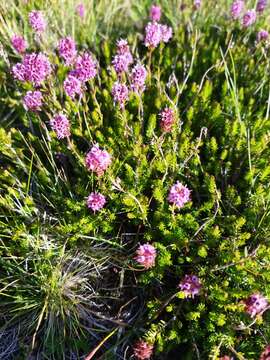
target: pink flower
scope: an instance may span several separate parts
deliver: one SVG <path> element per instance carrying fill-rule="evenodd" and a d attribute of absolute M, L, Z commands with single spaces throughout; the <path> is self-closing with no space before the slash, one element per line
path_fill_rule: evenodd
<path fill-rule="evenodd" d="M 130 49 L 128 43 L 126 39 L 121 39 L 117 41 L 117 54 L 122 55 L 126 54 L 130 54 L 131 56 L 130 52 Z"/>
<path fill-rule="evenodd" d="M 194 0 L 194 5 L 195 9 L 199 9 L 201 5 L 201 0 Z"/>
<path fill-rule="evenodd" d="M 104 206 L 106 202 L 106 201 L 105 197 L 101 194 L 96 192 L 91 192 L 87 199 L 87 204 L 88 208 L 94 211 L 94 212 L 97 211 L 101 210 Z"/>
<path fill-rule="evenodd" d="M 81 95 L 82 93 L 82 85 L 81 81 L 74 76 L 70 74 L 69 74 L 65 80 L 64 83 L 64 89 L 67 95 L 73 99 L 74 99 L 76 95 Z"/>
<path fill-rule="evenodd" d="M 27 47 L 27 43 L 23 37 L 19 35 L 14 35 L 11 40 L 12 44 L 12 45 L 18 53 L 24 53 Z"/>
<path fill-rule="evenodd" d="M 219 360 L 233 360 L 233 358 L 227 355 L 221 357 L 219 357 Z"/>
<path fill-rule="evenodd" d="M 14 78 L 20 81 L 25 81 L 25 72 L 23 64 L 19 63 L 15 64 L 12 68 L 12 71 Z"/>
<path fill-rule="evenodd" d="M 266 298 L 262 295 L 258 293 L 256 293 L 249 296 L 249 297 L 245 302 L 245 311 L 253 318 L 258 314 L 260 314 L 264 312 L 268 306 L 268 302 Z"/>
<path fill-rule="evenodd" d="M 161 16 L 161 7 L 156 5 L 152 5 L 150 11 L 150 17 L 151 21 L 156 21 L 158 22 L 160 20 Z"/>
<path fill-rule="evenodd" d="M 267 40 L 267 39 L 269 36 L 269 35 L 268 31 L 264 30 L 260 30 L 257 34 L 257 40 L 258 42 L 262 41 Z"/>
<path fill-rule="evenodd" d="M 175 204 L 177 208 L 182 208 L 185 204 L 186 203 L 190 201 L 190 196 L 191 192 L 188 188 L 178 181 L 171 187 L 168 197 L 168 201 L 171 203 Z"/>
<path fill-rule="evenodd" d="M 199 279 L 196 275 L 185 275 L 181 282 L 180 281 L 179 287 L 185 294 L 186 298 L 187 297 L 191 296 L 193 299 L 195 295 L 198 295 L 202 286 Z"/>
<path fill-rule="evenodd" d="M 45 31 L 46 27 L 46 22 L 44 17 L 42 11 L 34 11 L 36 10 L 29 12 L 29 22 L 34 31 L 35 31 L 39 34 Z"/>
<path fill-rule="evenodd" d="M 81 3 L 76 6 L 76 11 L 78 15 L 82 18 L 85 16 L 85 8 L 83 3 Z"/>
<path fill-rule="evenodd" d="M 172 35 L 172 28 L 166 25 L 161 25 L 161 35 L 162 41 L 166 43 L 171 39 Z"/>
<path fill-rule="evenodd" d="M 262 13 L 265 9 L 267 5 L 267 0 L 258 0 L 257 7 L 256 5 L 256 10 L 258 13 Z"/>
<path fill-rule="evenodd" d="M 269 360 L 270 358 L 270 345 L 267 345 L 263 352 L 261 354 L 259 360 Z"/>
<path fill-rule="evenodd" d="M 50 74 L 52 70 L 51 65 L 46 55 L 42 53 L 33 53 L 29 54 L 26 54 L 23 59 L 22 63 L 17 64 L 13 66 L 12 71 L 15 78 L 21 81 L 28 81 L 32 83 L 36 86 L 40 85 Z"/>
<path fill-rule="evenodd" d="M 53 130 L 56 132 L 57 136 L 58 139 L 62 139 L 70 136 L 70 125 L 69 121 L 65 115 L 61 114 L 57 114 L 50 120 L 50 124 Z"/>
<path fill-rule="evenodd" d="M 24 97 L 23 101 L 25 109 L 28 110 L 35 111 L 40 110 L 40 108 L 42 105 L 42 101 L 43 97 L 41 92 L 39 91 L 28 91 Z"/>
<path fill-rule="evenodd" d="M 124 72 L 127 72 L 128 70 L 129 65 L 133 62 L 133 58 L 131 53 L 130 52 L 129 46 L 126 40 L 122 39 L 121 39 L 117 41 L 117 53 L 114 58 L 112 62 L 112 64 L 117 74 L 119 75 Z"/>
<path fill-rule="evenodd" d="M 161 129 L 165 132 L 170 132 L 175 121 L 175 116 L 174 111 L 170 108 L 166 108 L 160 113 L 161 121 Z"/>
<path fill-rule="evenodd" d="M 153 48 L 157 47 L 162 40 L 162 34 L 161 25 L 155 22 L 149 22 L 146 27 L 145 30 L 145 38 L 144 43 L 146 47 L 150 47 Z"/>
<path fill-rule="evenodd" d="M 231 15 L 234 20 L 238 19 L 240 16 L 244 7 L 244 1 L 242 0 L 237 0 L 233 2 L 231 6 Z"/>
<path fill-rule="evenodd" d="M 124 72 L 127 72 L 130 64 L 131 63 L 129 58 L 124 54 L 125 55 L 115 55 L 115 56 L 112 61 L 112 64 L 115 70 L 118 75 Z"/>
<path fill-rule="evenodd" d="M 58 50 L 61 57 L 65 60 L 65 64 L 67 65 L 71 65 L 74 61 L 75 58 L 77 54 L 76 45 L 74 41 L 71 37 L 67 37 L 62 39 L 61 39 L 58 46 Z"/>
<path fill-rule="evenodd" d="M 119 103 L 121 109 L 122 108 L 123 110 L 125 102 L 128 98 L 129 92 L 127 86 L 118 82 L 116 82 L 113 86 L 112 90 L 112 94 L 115 102 Z"/>
<path fill-rule="evenodd" d="M 147 243 L 146 244 L 140 245 L 138 249 L 136 251 L 136 255 L 134 259 L 140 264 L 144 266 L 145 269 L 148 269 L 154 266 L 155 265 L 156 251 L 155 247 Z"/>
<path fill-rule="evenodd" d="M 73 76 L 77 77 L 80 81 L 85 82 L 92 79 L 96 76 L 97 72 L 97 64 L 96 62 L 90 54 L 86 52 L 82 53 L 84 54 L 78 56 L 75 61 L 75 70 L 71 72 Z"/>
<path fill-rule="evenodd" d="M 154 346 L 142 340 L 140 340 L 136 342 L 133 347 L 133 352 L 137 360 L 146 360 L 150 359 L 151 355 L 153 354 L 153 350 Z"/>
<path fill-rule="evenodd" d="M 256 11 L 252 9 L 253 10 L 248 10 L 244 15 L 242 21 L 242 23 L 243 27 L 247 28 L 248 27 L 255 23 L 256 19 Z"/>
<path fill-rule="evenodd" d="M 140 64 L 138 64 L 132 69 L 131 76 L 131 88 L 136 92 L 141 92 L 145 90 L 145 83 L 147 76 L 147 72 L 144 66 Z"/>
<path fill-rule="evenodd" d="M 99 176 L 101 176 L 104 172 L 110 165 L 112 160 L 111 159 L 111 155 L 105 150 L 101 150 L 98 145 L 94 145 L 91 149 L 87 154 L 85 160 L 87 169 L 94 172 Z"/>

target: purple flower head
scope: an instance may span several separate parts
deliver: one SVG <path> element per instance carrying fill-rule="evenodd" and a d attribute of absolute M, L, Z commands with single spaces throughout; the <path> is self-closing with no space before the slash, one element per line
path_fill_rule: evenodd
<path fill-rule="evenodd" d="M 140 340 L 136 342 L 133 347 L 133 353 L 135 357 L 135 359 L 140 360 L 149 360 L 151 357 L 153 353 L 153 348 L 154 348 L 153 344 L 148 343 L 142 340 Z"/>
<path fill-rule="evenodd" d="M 59 55 L 64 59 L 66 65 L 70 65 L 73 64 L 77 54 L 76 45 L 74 41 L 71 37 L 68 37 L 61 39 L 58 46 Z"/>
<path fill-rule="evenodd" d="M 257 34 L 257 40 L 258 42 L 263 41 L 268 39 L 269 35 L 268 31 L 264 30 L 260 30 Z"/>
<path fill-rule="evenodd" d="M 162 41 L 166 43 L 172 38 L 172 28 L 166 25 L 162 25 L 160 26 L 161 28 L 161 33 Z"/>
<path fill-rule="evenodd" d="M 171 187 L 168 197 L 168 201 L 173 204 L 177 206 L 175 207 L 181 208 L 188 202 L 190 201 L 190 196 L 191 192 L 188 188 L 178 181 Z"/>
<path fill-rule="evenodd" d="M 39 91 L 28 91 L 24 97 L 23 102 L 24 106 L 26 110 L 36 111 L 40 110 L 40 108 L 42 105 L 42 98 L 43 100 L 42 93 Z"/>
<path fill-rule="evenodd" d="M 161 12 L 161 7 L 157 5 L 152 5 L 150 11 L 150 17 L 151 21 L 155 21 L 158 22 L 160 20 L 162 11 Z"/>
<path fill-rule="evenodd" d="M 186 298 L 187 297 L 191 296 L 193 299 L 195 295 L 198 295 L 202 286 L 199 279 L 196 275 L 185 275 L 181 282 L 180 281 L 179 287 L 185 294 Z"/>
<path fill-rule="evenodd" d="M 81 3 L 76 6 L 76 11 L 78 15 L 82 18 L 85 16 L 85 8 L 83 3 Z"/>
<path fill-rule="evenodd" d="M 122 74 L 123 72 L 127 72 L 128 70 L 129 65 L 133 62 L 132 61 L 129 56 L 125 55 L 127 54 L 122 54 L 120 55 L 115 55 L 115 56 L 112 61 L 112 64 L 115 70 L 118 75 Z"/>
<path fill-rule="evenodd" d="M 119 55 L 123 55 L 129 53 L 130 53 L 130 49 L 128 43 L 126 39 L 119 39 L 117 42 L 117 54 Z"/>
<path fill-rule="evenodd" d="M 52 69 L 51 70 L 51 65 L 46 55 L 39 53 L 32 53 L 30 54 L 26 54 L 23 59 L 22 63 L 17 64 L 13 66 L 12 70 L 15 78 L 21 81 L 28 81 L 32 83 L 36 86 L 40 85 L 50 74 Z"/>
<path fill-rule="evenodd" d="M 81 95 L 82 93 L 82 85 L 81 81 L 71 74 L 69 74 L 65 80 L 64 83 L 64 89 L 66 93 L 70 98 L 74 99 L 76 95 Z"/>
<path fill-rule="evenodd" d="M 195 9 L 199 9 L 201 5 L 201 0 L 194 0 L 194 7 Z"/>
<path fill-rule="evenodd" d="M 134 258 L 139 264 L 143 265 L 145 269 L 148 269 L 154 266 L 155 265 L 156 251 L 155 247 L 147 243 L 146 244 L 140 245 L 138 249 L 136 251 L 136 255 Z"/>
<path fill-rule="evenodd" d="M 236 20 L 237 19 L 240 17 L 242 12 L 244 8 L 244 1 L 242 0 L 237 0 L 233 2 L 231 6 L 231 15 L 232 19 Z"/>
<path fill-rule="evenodd" d="M 269 360 L 270 358 L 270 345 L 267 345 L 263 352 L 261 354 L 259 360 Z"/>
<path fill-rule="evenodd" d="M 165 108 L 160 114 L 161 119 L 160 123 L 161 129 L 165 132 L 170 132 L 175 121 L 175 115 L 173 109 L 169 108 Z"/>
<path fill-rule="evenodd" d="M 145 89 L 145 83 L 147 76 L 147 72 L 146 68 L 142 65 L 138 63 L 132 70 L 131 75 L 131 88 L 136 92 L 143 92 Z"/>
<path fill-rule="evenodd" d="M 145 38 L 144 43 L 146 47 L 154 48 L 157 47 L 162 40 L 162 34 L 161 25 L 155 22 L 149 22 L 146 27 L 145 30 Z"/>
<path fill-rule="evenodd" d="M 120 107 L 120 108 L 124 108 L 125 101 L 128 99 L 129 92 L 127 86 L 118 82 L 116 82 L 113 86 L 112 90 L 112 94 L 114 101 L 114 102 L 119 103 Z"/>
<path fill-rule="evenodd" d="M 23 64 L 19 63 L 15 64 L 12 68 L 12 71 L 14 78 L 20 81 L 25 81 L 25 75 L 24 68 Z"/>
<path fill-rule="evenodd" d="M 19 35 L 14 35 L 11 40 L 12 44 L 12 45 L 17 52 L 20 53 L 24 53 L 27 47 L 27 43 L 23 37 Z"/>
<path fill-rule="evenodd" d="M 256 19 L 256 11 L 252 9 L 253 10 L 248 10 L 244 15 L 242 21 L 242 23 L 243 27 L 247 28 L 248 27 L 255 23 Z"/>
<path fill-rule="evenodd" d="M 127 72 L 128 70 L 129 65 L 133 62 L 133 58 L 131 53 L 130 52 L 129 46 L 126 40 L 121 39 L 117 41 L 117 53 L 114 58 L 112 62 L 112 64 L 117 74 L 119 75 L 123 72 Z"/>
<path fill-rule="evenodd" d="M 257 6 L 256 7 L 256 11 L 259 13 L 265 12 L 264 11 L 267 5 L 267 0 L 258 0 Z"/>
<path fill-rule="evenodd" d="M 87 154 L 85 160 L 87 169 L 94 172 L 99 176 L 103 175 L 104 171 L 110 166 L 112 160 L 111 159 L 111 155 L 105 150 L 101 150 L 97 144 L 95 144 Z"/>
<path fill-rule="evenodd" d="M 69 121 L 65 115 L 61 114 L 57 114 L 50 120 L 50 124 L 52 128 L 56 133 L 57 134 L 57 138 L 60 139 L 66 138 L 70 136 L 70 125 Z"/>
<path fill-rule="evenodd" d="M 43 15 L 42 11 L 34 11 L 36 10 L 29 12 L 29 22 L 34 31 L 38 33 L 39 34 L 45 31 L 46 27 L 46 21 Z"/>
<path fill-rule="evenodd" d="M 82 53 L 84 54 L 78 56 L 75 61 L 75 70 L 71 72 L 73 76 L 77 77 L 80 81 L 85 82 L 92 79 L 96 76 L 97 72 L 97 64 L 96 62 L 90 54 L 86 52 Z"/>
<path fill-rule="evenodd" d="M 245 302 L 245 311 L 253 318 L 258 314 L 260 314 L 264 312 L 268 306 L 269 305 L 267 299 L 262 295 L 258 293 L 254 294 L 252 294 Z"/>
<path fill-rule="evenodd" d="M 101 194 L 96 192 L 91 192 L 93 193 L 90 193 L 87 199 L 87 207 L 95 212 L 101 210 L 104 206 L 106 202 L 106 198 Z"/>

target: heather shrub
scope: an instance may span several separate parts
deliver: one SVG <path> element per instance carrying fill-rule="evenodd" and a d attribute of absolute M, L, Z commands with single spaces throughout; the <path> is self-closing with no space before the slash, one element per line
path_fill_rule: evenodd
<path fill-rule="evenodd" d="M 0 131 L 1 189 L 0 196 L 1 218 L 1 273 L 0 280 L 1 334 L 8 334 L 5 358 L 70 359 L 75 358 L 126 359 L 157 359 L 178 358 L 180 353 L 184 359 L 220 359 L 224 356 L 241 359 L 258 359 L 270 341 L 269 314 L 270 289 L 269 284 L 270 251 L 269 246 L 269 129 L 268 43 L 265 36 L 258 38 L 257 33 L 267 20 L 261 6 L 254 21 L 249 4 L 223 8 L 219 18 L 203 17 L 210 8 L 196 2 L 182 9 L 180 27 L 177 17 L 170 16 L 170 5 L 164 1 L 164 13 L 151 7 L 151 21 L 146 13 L 137 27 L 118 24 L 110 39 L 100 37 L 96 43 L 84 36 L 73 37 L 71 32 L 56 33 L 51 45 L 50 24 L 35 13 L 31 20 L 32 29 L 27 34 L 28 48 L 20 41 L 12 47 L 5 39 L 1 64 L 2 88 L 1 99 L 3 123 Z M 88 15 L 80 6 L 76 11 L 81 22 Z"/>

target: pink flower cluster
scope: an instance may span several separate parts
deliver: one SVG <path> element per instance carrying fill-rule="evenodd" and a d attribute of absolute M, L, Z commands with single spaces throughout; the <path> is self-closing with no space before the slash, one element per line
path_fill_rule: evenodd
<path fill-rule="evenodd" d="M 267 0 L 258 0 L 256 8 L 256 11 L 259 13 L 265 12 L 264 11 L 267 5 Z"/>
<path fill-rule="evenodd" d="M 126 40 L 122 39 L 120 39 L 117 43 L 117 52 L 115 56 L 112 61 L 112 64 L 117 74 L 120 75 L 124 72 L 128 72 L 129 65 L 133 62 L 133 58 L 129 48 L 129 46 Z"/>
<path fill-rule="evenodd" d="M 147 71 L 145 67 L 141 64 L 139 63 L 137 64 L 136 64 L 132 70 L 131 75 L 131 86 L 132 90 L 139 93 L 139 92 L 143 92 L 145 89 L 145 83 L 147 76 Z"/>
<path fill-rule="evenodd" d="M 83 83 L 87 82 L 87 81 L 92 79 L 96 76 L 97 72 L 97 62 L 93 59 L 92 55 L 85 51 L 84 53 L 76 57 L 74 63 L 74 68 L 68 75 L 64 82 L 64 88 L 67 95 L 74 99 L 76 95 L 81 95 L 83 90 Z"/>
<path fill-rule="evenodd" d="M 59 55 L 64 59 L 66 65 L 72 65 L 76 57 L 77 53 L 75 41 L 69 36 L 68 37 L 61 39 L 58 46 Z"/>
<path fill-rule="evenodd" d="M 259 314 L 263 313 L 269 305 L 267 299 L 262 295 L 258 293 L 254 294 L 252 294 L 245 302 L 245 310 L 252 318 Z"/>
<path fill-rule="evenodd" d="M 17 63 L 12 67 L 12 71 L 15 78 L 19 80 L 24 82 L 28 81 L 32 83 L 36 86 L 40 85 L 50 74 L 52 70 L 51 65 L 47 56 L 42 53 L 32 53 L 24 56 L 22 63 Z"/>
<path fill-rule="evenodd" d="M 180 281 L 179 287 L 185 294 L 186 297 L 190 297 L 190 295 L 193 299 L 195 295 L 198 295 L 202 286 L 199 279 L 196 275 L 185 275 L 181 282 Z"/>
<path fill-rule="evenodd" d="M 238 19 L 241 15 L 242 12 L 244 8 L 244 1 L 242 0 L 237 0 L 233 2 L 231 6 L 231 15 L 234 20 Z"/>
<path fill-rule="evenodd" d="M 175 207 L 182 208 L 188 201 L 189 203 L 190 199 L 191 192 L 188 188 L 178 181 L 177 182 L 177 183 L 172 186 L 169 193 L 168 197 L 168 201 L 173 204 L 177 206 Z"/>
<path fill-rule="evenodd" d="M 145 30 L 145 38 L 144 43 L 146 47 L 153 48 L 157 47 L 161 42 L 168 42 L 172 36 L 172 28 L 166 25 L 163 25 L 156 22 L 149 22 L 146 27 Z"/>
<path fill-rule="evenodd" d="M 95 212 L 101 210 L 104 206 L 106 202 L 106 198 L 101 194 L 96 192 L 91 192 L 93 193 L 90 193 L 87 199 L 87 207 Z"/>
<path fill-rule="evenodd" d="M 134 258 L 139 264 L 143 265 L 145 269 L 148 269 L 154 266 L 155 264 L 156 255 L 156 251 L 155 247 L 147 243 L 146 244 L 140 245 L 138 249 L 136 251 L 136 255 Z"/>
<path fill-rule="evenodd" d="M 248 10 L 244 15 L 242 21 L 243 28 L 244 27 L 246 28 L 254 24 L 256 20 L 256 11 L 252 9 L 253 10 Z"/>
<path fill-rule="evenodd" d="M 50 124 L 53 130 L 56 132 L 57 136 L 58 139 L 62 139 L 70 136 L 70 125 L 69 121 L 65 115 L 61 114 L 57 114 L 50 120 Z"/>
<path fill-rule="evenodd" d="M 270 345 L 267 345 L 263 352 L 261 354 L 259 360 L 269 360 L 270 358 Z"/>
<path fill-rule="evenodd" d="M 70 74 L 69 74 L 65 80 L 64 83 L 64 89 L 66 93 L 70 98 L 74 99 L 76 95 L 81 95 L 82 93 L 82 84 L 80 80 L 79 80 L 74 76 Z"/>
<path fill-rule="evenodd" d="M 119 103 L 121 109 L 125 108 L 124 107 L 125 102 L 128 98 L 129 92 L 128 88 L 126 85 L 122 83 L 117 82 L 113 85 L 112 92 L 112 93 L 114 101 L 115 102 Z"/>
<path fill-rule="evenodd" d="M 165 108 L 160 114 L 161 121 L 160 122 L 161 129 L 165 132 L 170 132 L 172 129 L 172 127 L 175 122 L 175 114 L 172 108 Z"/>
<path fill-rule="evenodd" d="M 46 27 L 46 21 L 43 15 L 42 11 L 34 11 L 36 10 L 29 12 L 29 22 L 34 31 L 38 33 L 36 34 L 39 34 L 45 31 Z"/>
<path fill-rule="evenodd" d="M 24 96 L 23 103 L 26 110 L 36 111 L 40 110 L 40 108 L 42 105 L 42 101 L 43 97 L 41 92 L 39 91 L 27 91 L 26 95 Z"/>
<path fill-rule="evenodd" d="M 157 22 L 160 21 L 162 10 L 161 12 L 161 7 L 157 5 L 152 5 L 150 11 L 150 17 L 151 21 Z"/>
<path fill-rule="evenodd" d="M 233 358 L 227 355 L 221 357 L 219 357 L 219 360 L 233 360 Z"/>
<path fill-rule="evenodd" d="M 148 343 L 142 340 L 139 340 L 138 342 L 134 344 L 133 349 L 133 353 L 136 359 L 139 360 L 149 360 L 153 353 L 153 348 L 154 348 L 153 344 Z"/>
<path fill-rule="evenodd" d="M 268 39 L 269 35 L 268 31 L 264 30 L 260 30 L 257 34 L 257 41 L 260 42 Z"/>
<path fill-rule="evenodd" d="M 194 0 L 194 7 L 195 9 L 199 9 L 201 5 L 201 0 Z"/>
<path fill-rule="evenodd" d="M 110 165 L 112 160 L 111 159 L 111 155 L 105 150 L 101 150 L 97 144 L 95 144 L 87 154 L 85 160 L 87 169 L 94 172 L 99 176 L 101 176 Z"/>
<path fill-rule="evenodd" d="M 75 61 L 75 67 L 73 71 L 72 70 L 72 75 L 76 77 L 82 82 L 86 82 L 92 79 L 96 76 L 97 72 L 97 64 L 90 53 L 86 52 L 84 52 L 84 53 L 78 56 L 77 57 Z"/>
<path fill-rule="evenodd" d="M 11 40 L 12 44 L 12 45 L 17 52 L 20 53 L 24 53 L 27 47 L 28 46 L 26 41 L 22 36 L 18 35 L 14 35 Z"/>
<path fill-rule="evenodd" d="M 254 24 L 256 20 L 257 16 L 256 11 L 261 14 L 265 9 L 267 4 L 267 0 L 259 0 L 256 7 L 256 10 L 252 9 L 246 11 L 243 16 L 242 21 L 242 25 L 245 29 L 246 28 Z M 231 8 L 231 17 L 235 20 L 240 18 L 242 14 L 243 10 L 244 12 L 245 2 L 242 0 L 236 0 L 232 3 Z"/>

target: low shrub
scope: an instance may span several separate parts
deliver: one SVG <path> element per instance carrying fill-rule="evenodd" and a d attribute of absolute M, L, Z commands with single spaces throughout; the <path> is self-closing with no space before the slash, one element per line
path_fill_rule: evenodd
<path fill-rule="evenodd" d="M 270 250 L 269 245 L 269 132 L 268 43 L 255 41 L 254 30 L 244 30 L 230 19 L 223 19 L 217 28 L 209 26 L 205 29 L 188 21 L 172 31 L 162 17 L 161 22 L 148 23 L 144 40 L 142 34 L 130 31 L 128 42 L 103 40 L 95 54 L 88 50 L 87 44 L 73 43 L 72 38 L 64 38 L 60 47 L 44 52 L 40 35 L 24 57 L 6 56 L 2 62 L 5 92 L 1 101 L 17 115 L 11 125 L 0 128 L 1 172 L 1 288 L 0 298 L 2 333 L 11 331 L 10 353 L 53 359 L 78 358 L 92 351 L 91 355 L 106 359 L 128 359 L 134 353 L 138 359 L 147 359 L 153 352 L 156 359 L 176 358 L 180 352 L 185 359 L 218 359 L 225 355 L 242 359 L 257 359 L 269 341 L 268 311 Z"/>

